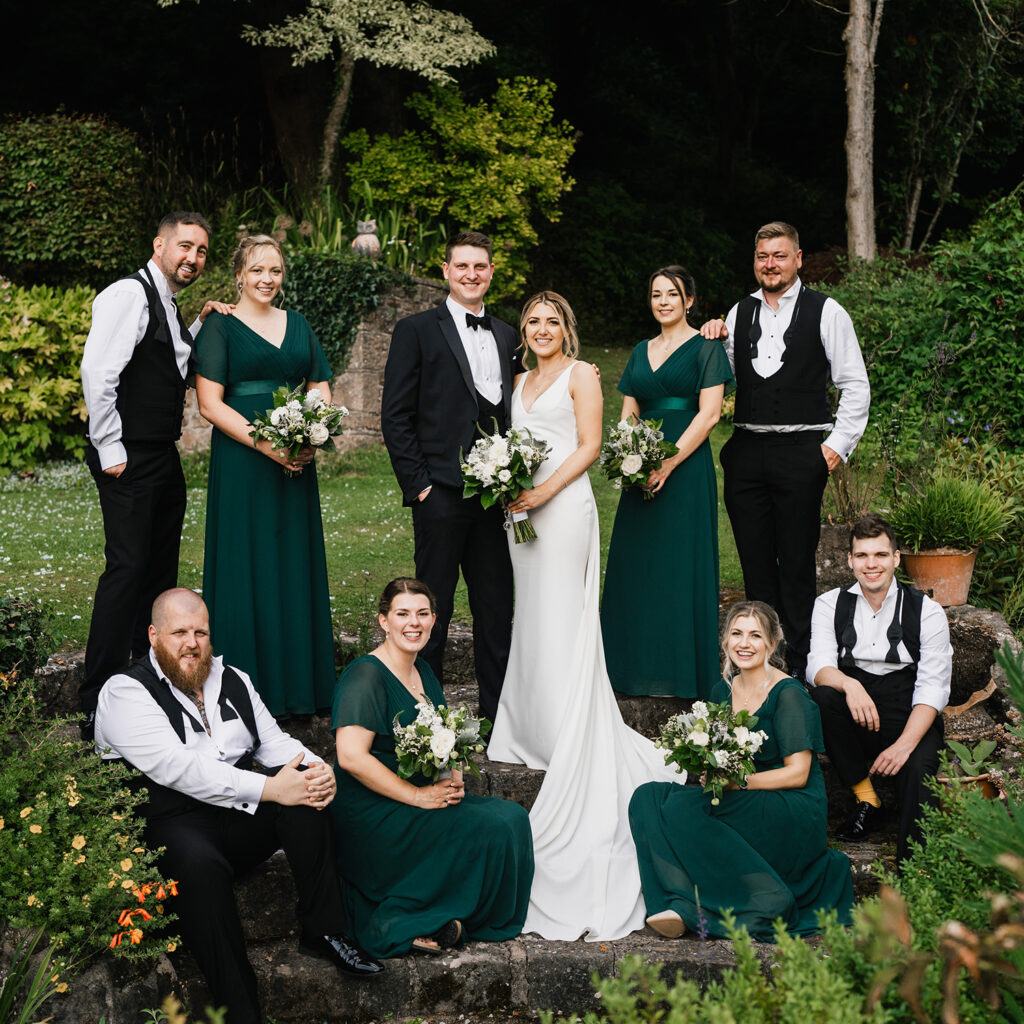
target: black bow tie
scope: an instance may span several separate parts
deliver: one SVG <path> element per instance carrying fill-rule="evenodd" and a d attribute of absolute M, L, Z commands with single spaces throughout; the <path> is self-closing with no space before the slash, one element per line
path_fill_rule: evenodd
<path fill-rule="evenodd" d="M 473 329 L 482 328 L 486 330 L 491 330 L 491 318 L 487 313 L 479 317 L 467 312 L 466 315 L 466 326 Z"/>

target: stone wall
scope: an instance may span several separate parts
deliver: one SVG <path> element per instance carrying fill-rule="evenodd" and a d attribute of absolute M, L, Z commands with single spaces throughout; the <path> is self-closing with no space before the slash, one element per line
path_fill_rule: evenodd
<path fill-rule="evenodd" d="M 400 318 L 439 304 L 446 292 L 444 285 L 417 277 L 409 287 L 396 287 L 381 294 L 377 309 L 365 316 L 359 325 L 345 372 L 336 378 L 333 385 L 333 403 L 347 406 L 350 414 L 345 423 L 345 433 L 334 442 L 340 451 L 369 446 L 381 442 L 380 410 L 383 373 L 393 327 Z M 211 428 L 199 413 L 194 389 L 187 393 L 182 436 L 179 446 L 183 452 L 201 451 L 209 448 Z"/>

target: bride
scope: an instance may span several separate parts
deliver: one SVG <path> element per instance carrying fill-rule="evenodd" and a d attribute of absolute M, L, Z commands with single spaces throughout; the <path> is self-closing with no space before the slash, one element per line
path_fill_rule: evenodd
<path fill-rule="evenodd" d="M 536 869 L 525 929 L 551 939 L 613 940 L 643 926 L 644 916 L 636 854 L 628 823 L 628 803 L 636 787 L 651 780 L 681 782 L 685 778 L 666 767 L 661 752 L 623 722 L 606 672 L 599 620 L 600 559 L 597 510 L 587 473 L 600 450 L 603 402 L 599 380 L 589 367 L 574 360 L 579 347 L 574 314 L 564 298 L 547 290 L 528 299 L 520 319 L 523 344 L 536 358 L 537 367 L 518 376 L 512 399 L 512 426 L 527 429 L 551 445 L 551 453 L 534 476 L 532 489 L 522 492 L 511 506 L 512 513 L 528 512 L 538 535 L 533 542 L 516 544 L 509 537 L 515 584 L 515 615 L 509 664 L 488 750 L 490 760 L 522 763 L 547 772 L 530 817 L 534 840 Z"/>

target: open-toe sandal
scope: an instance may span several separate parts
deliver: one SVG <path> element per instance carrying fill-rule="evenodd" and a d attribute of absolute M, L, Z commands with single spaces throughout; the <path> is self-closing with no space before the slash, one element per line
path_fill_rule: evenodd
<path fill-rule="evenodd" d="M 439 955 L 443 950 L 434 937 L 417 937 L 412 942 L 411 947 L 413 951 L 433 955 Z"/>
<path fill-rule="evenodd" d="M 430 937 L 443 949 L 450 948 L 457 945 L 461 939 L 463 930 L 461 922 L 457 919 L 452 919 Z"/>

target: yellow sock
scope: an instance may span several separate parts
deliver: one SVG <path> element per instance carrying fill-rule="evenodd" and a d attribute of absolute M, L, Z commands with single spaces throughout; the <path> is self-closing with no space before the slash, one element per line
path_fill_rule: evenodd
<path fill-rule="evenodd" d="M 852 787 L 853 793 L 857 802 L 866 802 L 876 808 L 881 806 L 881 800 L 877 795 L 872 784 L 869 777 L 865 777 L 862 781 L 856 784 Z"/>

